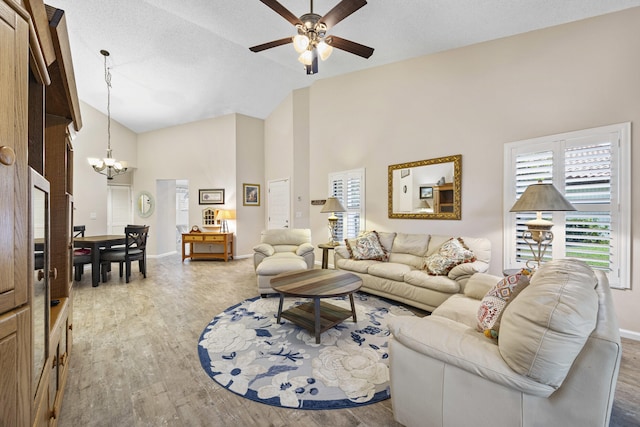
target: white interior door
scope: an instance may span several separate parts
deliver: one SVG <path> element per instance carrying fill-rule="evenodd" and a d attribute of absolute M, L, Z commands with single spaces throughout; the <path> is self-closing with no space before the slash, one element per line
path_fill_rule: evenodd
<path fill-rule="evenodd" d="M 290 180 L 288 179 L 273 180 L 268 182 L 268 221 L 267 228 L 270 229 L 290 228 Z"/>
<path fill-rule="evenodd" d="M 132 223 L 133 215 L 131 192 L 131 186 L 113 185 L 109 185 L 108 188 L 107 215 L 107 234 L 124 234 L 124 230 L 125 226 Z"/>

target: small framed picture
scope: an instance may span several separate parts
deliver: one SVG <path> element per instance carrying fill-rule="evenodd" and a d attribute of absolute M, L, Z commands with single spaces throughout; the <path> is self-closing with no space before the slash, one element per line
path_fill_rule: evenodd
<path fill-rule="evenodd" d="M 404 178 L 410 175 L 410 169 L 406 168 L 407 169 L 401 169 L 401 178 Z"/>
<path fill-rule="evenodd" d="M 260 184 L 248 184 L 244 183 L 243 186 L 243 206 L 260 206 Z"/>
<path fill-rule="evenodd" d="M 420 189 L 420 199 L 429 199 L 433 198 L 433 187 L 421 186 Z"/>
<path fill-rule="evenodd" d="M 199 205 L 210 204 L 225 204 L 225 189 L 199 189 Z"/>

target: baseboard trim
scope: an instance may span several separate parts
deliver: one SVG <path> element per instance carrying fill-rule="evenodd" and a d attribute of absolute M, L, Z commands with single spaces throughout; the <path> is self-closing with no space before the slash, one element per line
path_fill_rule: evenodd
<path fill-rule="evenodd" d="M 640 341 L 640 332 L 630 331 L 631 330 L 620 329 L 620 335 L 621 337 L 637 341 Z"/>

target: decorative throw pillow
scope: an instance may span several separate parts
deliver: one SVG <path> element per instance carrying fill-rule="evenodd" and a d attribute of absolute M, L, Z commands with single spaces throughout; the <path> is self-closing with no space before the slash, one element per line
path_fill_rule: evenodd
<path fill-rule="evenodd" d="M 462 238 L 457 237 L 449 240 L 442 244 L 438 251 L 427 257 L 424 262 L 423 268 L 429 275 L 447 275 L 452 268 L 463 263 L 472 262 L 476 260 L 474 253 L 466 246 Z"/>
<path fill-rule="evenodd" d="M 507 305 L 529 284 L 532 273 L 532 270 L 525 268 L 515 274 L 510 275 L 501 280 L 491 289 L 487 293 L 482 300 L 477 314 L 478 320 L 478 329 L 484 333 L 486 337 L 497 339 L 501 317 Z"/>
<path fill-rule="evenodd" d="M 351 258 L 357 260 L 375 260 L 386 261 L 388 257 L 387 252 L 381 244 L 378 235 L 376 231 L 372 231 L 364 234 L 355 239 L 344 239 Z"/>

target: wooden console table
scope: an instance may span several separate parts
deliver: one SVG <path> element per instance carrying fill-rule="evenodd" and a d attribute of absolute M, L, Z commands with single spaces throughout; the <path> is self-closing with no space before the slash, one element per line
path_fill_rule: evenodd
<path fill-rule="evenodd" d="M 233 233 L 194 232 L 190 233 L 182 233 L 182 263 L 186 258 L 195 259 L 223 259 L 226 263 L 229 258 L 233 258 Z M 212 244 L 223 245 L 223 252 L 219 253 L 194 253 L 193 248 L 193 243 Z M 189 253 L 186 255 L 186 246 L 189 245 Z"/>

